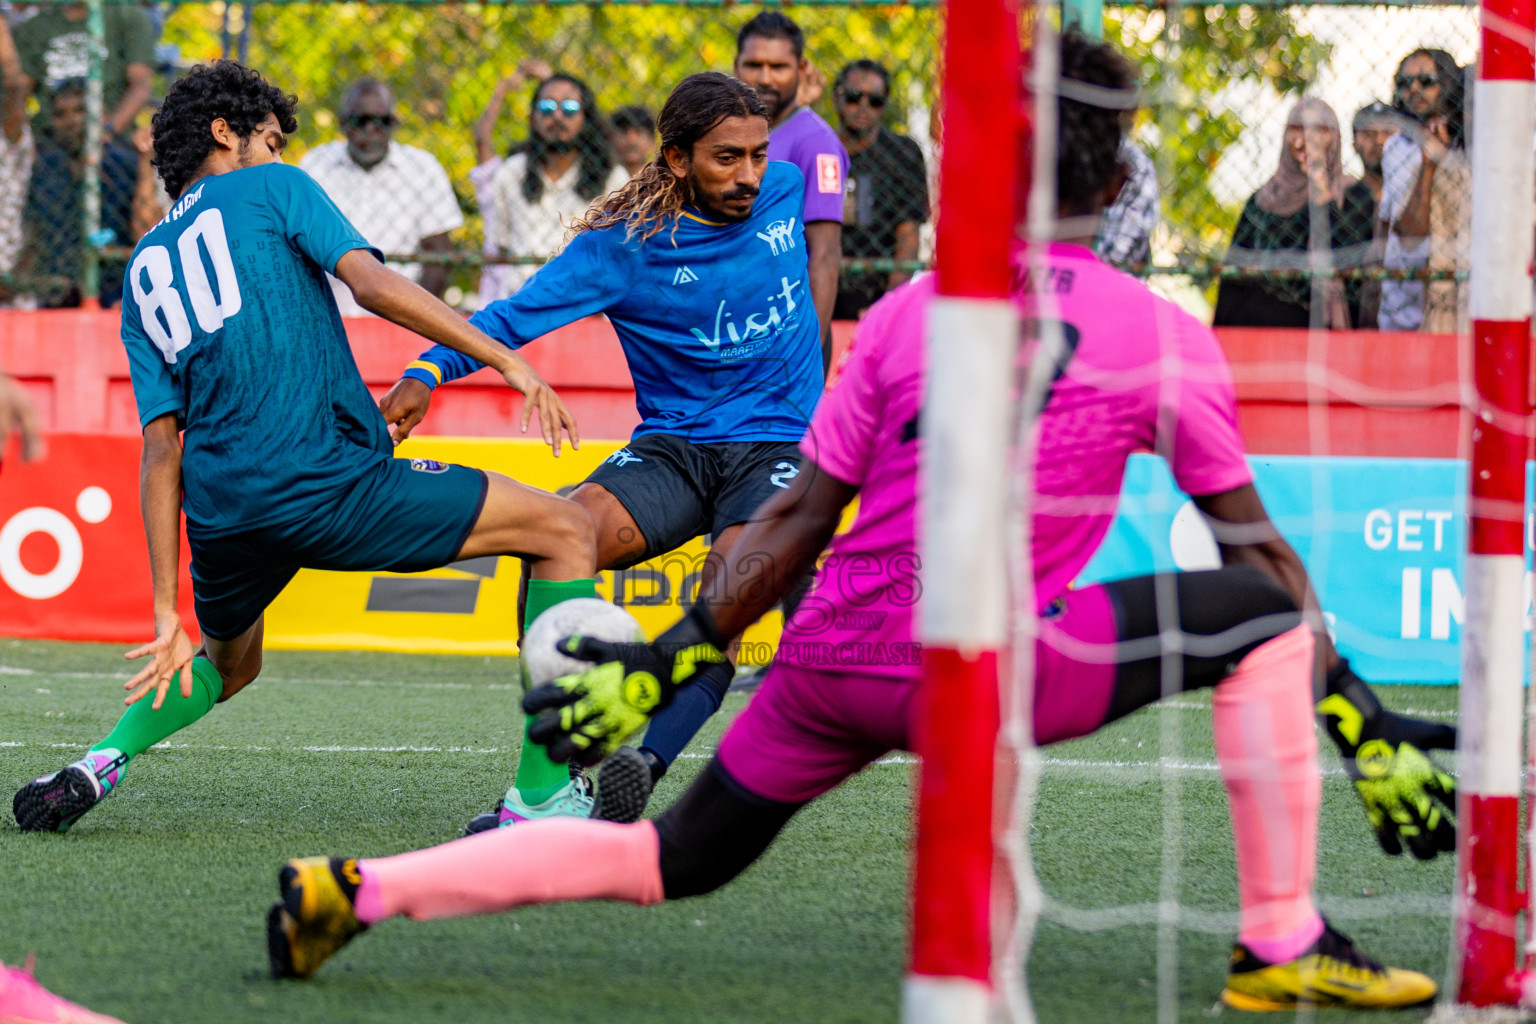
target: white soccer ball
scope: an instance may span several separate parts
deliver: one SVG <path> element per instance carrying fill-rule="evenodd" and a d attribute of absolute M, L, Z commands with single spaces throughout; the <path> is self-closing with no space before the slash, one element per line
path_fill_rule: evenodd
<path fill-rule="evenodd" d="M 597 598 L 582 598 L 564 601 L 541 614 L 528 628 L 521 648 L 530 687 L 535 687 L 565 675 L 581 673 L 593 667 L 592 663 L 569 656 L 556 650 L 556 644 L 566 636 L 580 635 L 612 642 L 646 641 L 646 635 L 634 617 L 621 607 Z"/>

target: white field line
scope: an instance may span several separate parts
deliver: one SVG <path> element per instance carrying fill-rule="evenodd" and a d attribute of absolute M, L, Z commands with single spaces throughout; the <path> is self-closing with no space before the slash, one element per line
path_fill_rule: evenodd
<path fill-rule="evenodd" d="M 340 679 L 262 675 L 252 687 L 263 684 L 414 688 L 441 690 L 521 691 L 522 687 L 519 683 L 495 683 L 483 684 L 397 680 Z M 0 664 L 0 675 L 35 675 L 50 679 L 105 679 L 126 682 L 133 673 L 85 672 L 46 672 Z M 1399 708 L 1395 710 L 1400 714 L 1426 719 L 1456 720 L 1458 712 L 1451 710 L 1435 709 Z M 1157 703 L 1156 707 L 1205 712 L 1211 708 L 1208 702 L 1171 699 Z"/>
<path fill-rule="evenodd" d="M 514 754 L 516 748 L 452 746 L 397 745 L 393 746 L 327 745 L 280 746 L 205 744 L 160 742 L 151 750 L 235 752 L 323 753 L 436 753 L 482 755 Z M 1100 760 L 1050 757 L 1041 759 L 1045 767 L 1062 769 L 1071 774 L 1095 775 L 1138 774 L 1159 775 L 1165 772 L 1199 776 L 1219 776 L 1220 765 L 1213 761 L 1172 761 L 1166 764 L 1158 760 Z M 84 749 L 84 744 L 77 742 L 48 742 L 0 741 L 0 748 Z M 886 755 L 873 763 L 880 766 L 911 765 L 918 763 L 918 758 L 908 753 Z M 713 748 L 679 754 L 680 759 L 703 760 L 713 756 Z M 1323 768 L 1324 775 L 1344 775 L 1341 768 Z"/>
<path fill-rule="evenodd" d="M 1226 935 L 1238 929 L 1237 913 L 1179 906 L 1167 908 L 1156 902 L 1101 908 L 1076 908 L 1046 895 L 1043 918 L 1074 931 L 1094 932 L 1132 926 L 1155 926 L 1171 911 L 1181 930 Z M 1321 907 L 1333 921 L 1377 920 L 1408 914 L 1430 917 L 1450 917 L 1450 894 L 1414 893 L 1371 898 L 1320 896 Z M 159 743 L 152 750 L 177 750 L 306 753 L 439 753 L 481 755 L 512 754 L 512 749 L 495 747 L 379 746 L 314 745 L 297 747 L 241 746 L 210 744 Z M 1102 761 L 1062 758 L 1043 758 L 1043 765 L 1087 774 L 1110 775 L 1139 770 L 1153 776 L 1167 770 L 1209 777 L 1214 781 L 1220 767 L 1213 762 L 1178 762 L 1166 767 L 1158 761 Z M 80 743 L 31 743 L 0 740 L 0 748 L 32 747 L 81 750 Z M 918 759 L 908 754 L 894 754 L 874 762 L 882 766 L 915 764 Z M 681 753 L 681 759 L 700 760 L 712 756 L 712 750 Z M 1342 769 L 1324 769 L 1324 774 L 1343 775 Z"/>
<path fill-rule="evenodd" d="M 1045 919 L 1073 931 L 1096 932 L 1131 926 L 1155 926 L 1161 921 L 1176 920 L 1180 930 L 1214 934 L 1232 934 L 1239 929 L 1239 916 L 1237 912 L 1208 910 L 1176 904 L 1165 908 L 1159 901 L 1099 908 L 1084 908 L 1068 905 L 1046 894 L 1042 914 Z M 1320 909 L 1333 921 L 1379 920 L 1407 915 L 1450 918 L 1452 895 L 1448 893 L 1396 893 L 1375 897 L 1349 897 L 1318 894 Z"/>

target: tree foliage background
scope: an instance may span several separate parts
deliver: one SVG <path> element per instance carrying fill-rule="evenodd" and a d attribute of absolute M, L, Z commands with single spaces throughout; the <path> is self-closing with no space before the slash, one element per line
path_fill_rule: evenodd
<path fill-rule="evenodd" d="M 472 130 L 498 82 L 525 58 L 538 58 L 587 82 L 604 111 L 636 102 L 656 113 L 672 88 L 686 75 L 703 70 L 731 70 L 737 29 L 755 12 L 749 8 L 703 8 L 615 3 L 586 5 L 414 3 L 380 4 L 178 4 L 167 21 L 165 39 L 180 46 L 184 62 L 218 58 L 227 40 L 238 40 L 248 16 L 248 62 L 300 100 L 300 121 L 291 160 L 313 146 L 340 136 L 336 111 L 349 84 L 366 75 L 384 80 L 398 93 L 403 121 L 394 138 L 432 152 L 446 168 L 469 220 L 460 242 L 477 248 L 481 224 L 468 176 L 476 161 Z M 887 65 L 893 75 L 888 123 L 903 124 L 911 83 L 932 100 L 939 21 L 935 7 L 897 6 L 876 8 L 795 8 L 793 16 L 807 34 L 806 54 L 830 79 L 849 61 L 866 56 Z M 533 83 L 510 97 L 498 126 L 497 144 L 503 151 L 527 137 Z M 835 124 L 829 91 L 816 108 Z"/>
<path fill-rule="evenodd" d="M 180 47 L 185 63 L 235 53 L 243 33 L 247 60 L 301 100 L 301 117 L 292 155 L 339 136 L 336 110 L 348 85 L 365 74 L 387 81 L 400 96 L 403 121 L 395 138 L 436 154 L 450 175 L 468 219 L 458 241 L 469 250 L 477 247 L 482 227 L 467 174 L 476 162 L 472 129 L 498 80 L 530 56 L 587 81 L 604 110 L 635 102 L 656 111 L 672 87 L 687 74 L 704 69 L 730 70 L 737 28 L 754 13 L 751 7 L 699 7 L 615 2 L 590 4 L 330 3 L 182 3 L 172 7 L 164 38 Z M 1165 10 L 1134 6 L 1110 7 L 1105 13 L 1105 37 L 1121 46 L 1141 67 L 1145 103 L 1136 130 L 1159 170 L 1165 231 L 1159 254 L 1183 262 L 1220 258 L 1240 210 L 1211 191 L 1211 173 L 1247 128 L 1243 108 L 1222 102 L 1236 87 L 1264 85 L 1287 97 L 1302 92 L 1329 56 L 1331 48 L 1299 29 L 1293 9 L 1232 5 Z M 807 33 L 807 55 L 830 79 L 848 61 L 866 56 L 887 65 L 893 77 L 887 124 L 906 124 L 909 99 L 935 106 L 942 15 L 935 4 L 919 6 L 795 7 L 791 13 Z M 532 84 L 510 97 L 497 131 L 498 147 L 509 148 L 527 136 Z M 818 105 L 819 113 L 834 121 L 829 94 Z"/>
<path fill-rule="evenodd" d="M 1105 15 L 1105 36 L 1138 61 L 1142 76 L 1143 104 L 1136 134 L 1152 157 L 1162 189 L 1164 221 L 1168 235 L 1163 248 L 1181 263 L 1221 258 L 1241 211 L 1241 203 L 1224 203 L 1211 189 L 1211 179 L 1219 161 L 1239 142 L 1254 113 L 1222 101 L 1237 86 L 1265 85 L 1284 97 L 1298 97 L 1314 81 L 1333 49 L 1300 29 L 1292 10 L 1235 5 L 1179 8 L 1170 17 L 1166 11 L 1131 7 L 1110 8 Z"/>

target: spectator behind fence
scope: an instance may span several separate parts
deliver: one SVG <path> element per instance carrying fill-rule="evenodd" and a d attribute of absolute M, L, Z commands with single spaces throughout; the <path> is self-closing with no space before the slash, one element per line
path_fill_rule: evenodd
<path fill-rule="evenodd" d="M 615 160 L 595 98 L 584 82 L 569 75 L 554 74 L 541 82 L 531 98 L 528 142 L 507 157 L 491 178 L 491 209 L 486 213 L 486 248 L 513 257 L 552 256 L 562 248 L 568 228 L 600 198 L 625 185 L 630 175 Z M 480 296 L 483 304 L 512 295 L 540 268 L 535 265 L 506 266 L 506 273 L 492 278 L 499 291 L 489 292 L 483 276 Z"/>
<path fill-rule="evenodd" d="M 616 155 L 631 177 L 639 173 L 640 169 L 653 160 L 657 152 L 656 123 L 654 117 L 644 106 L 629 105 L 615 109 L 610 118 L 610 141 Z"/>
<path fill-rule="evenodd" d="M 86 244 L 83 221 L 84 189 L 85 83 L 77 79 L 60 83 L 50 97 L 51 136 L 40 139 L 24 217 L 25 241 L 17 275 L 35 277 L 34 288 L 38 304 L 46 308 L 75 307 L 81 304 L 81 278 L 85 263 Z M 113 246 L 132 246 L 138 241 L 132 230 L 131 207 L 140 163 L 134 149 L 104 138 L 100 167 L 100 241 Z M 120 298 L 125 263 L 103 260 L 100 266 L 98 298 L 103 307 L 115 305 Z"/>
<path fill-rule="evenodd" d="M 0 304 L 9 303 L 15 291 L 7 279 L 16 269 L 23 241 L 22 221 L 36 150 L 26 111 L 26 88 L 13 38 L 4 19 L 0 17 Z"/>
<path fill-rule="evenodd" d="M 1466 152 L 1463 113 L 1463 89 L 1451 90 L 1439 111 L 1425 120 L 1423 148 L 1424 162 L 1420 177 L 1430 176 L 1427 269 L 1434 274 L 1453 275 L 1470 270 L 1471 210 L 1470 194 L 1471 168 Z M 1453 277 L 1425 282 L 1424 314 L 1421 329 L 1427 332 L 1449 334 L 1468 330 L 1468 283 Z"/>
<path fill-rule="evenodd" d="M 1130 271 L 1140 270 L 1151 262 L 1151 237 L 1159 219 L 1160 191 L 1154 165 L 1145 151 L 1129 138 L 1132 116 L 1126 116 L 1117 156 L 1121 171 L 1125 179 L 1114 201 L 1101 216 L 1093 250 L 1106 263 Z"/>
<path fill-rule="evenodd" d="M 40 109 L 35 126 L 41 135 L 52 131 L 52 94 L 64 82 L 86 79 L 90 71 L 91 38 L 86 26 L 87 4 L 86 3 L 44 4 L 39 12 L 15 28 L 15 39 L 28 92 L 36 91 Z M 151 97 L 151 79 L 156 35 L 149 15 L 135 3 L 108 3 L 103 8 L 106 49 L 102 69 L 103 117 L 106 128 L 113 136 L 123 136 L 132 126 L 135 116 Z"/>
<path fill-rule="evenodd" d="M 353 83 L 346 92 L 339 118 L 346 138 L 323 144 L 307 152 L 298 167 L 309 173 L 368 242 L 387 254 L 441 253 L 451 250 L 449 232 L 463 226 L 464 220 L 447 174 L 436 158 L 424 150 L 392 141 L 392 135 L 397 126 L 396 98 L 391 88 L 376 78 L 363 78 Z M 447 285 L 447 266 L 391 262 L 390 266 L 440 298 Z M 368 316 L 341 280 L 329 279 L 342 316 Z"/>
<path fill-rule="evenodd" d="M 770 119 L 769 159 L 795 163 L 805 179 L 803 226 L 809 262 L 810 291 L 821 324 L 824 368 L 830 365 L 831 343 L 830 322 L 836 299 L 842 252 L 843 193 L 849 165 L 848 153 L 831 126 L 799 99 L 803 83 L 812 70 L 804 55 L 804 37 L 799 25 L 778 11 L 761 11 L 738 31 L 734 75 L 757 90 Z"/>
<path fill-rule="evenodd" d="M 1462 70 L 1447 51 L 1421 48 L 1406 56 L 1396 73 L 1394 106 L 1408 121 L 1404 129 L 1386 141 L 1382 154 L 1383 189 L 1377 213 L 1385 239 L 1383 263 L 1388 270 L 1420 270 L 1428 264 L 1430 203 L 1435 169 L 1433 161 L 1424 161 L 1426 146 L 1440 152 L 1440 144 L 1425 133 L 1423 123 L 1454 105 L 1459 108 L 1462 89 Z M 1424 282 L 1383 280 L 1378 324 L 1382 330 L 1419 330 L 1423 321 Z"/>
<path fill-rule="evenodd" d="M 833 88 L 839 116 L 838 136 L 849 154 L 849 173 L 844 197 L 842 255 L 857 258 L 881 258 L 910 261 L 919 258 L 919 227 L 928 217 L 926 165 L 919 147 L 910 139 L 887 130 L 881 123 L 889 95 L 889 74 L 881 64 L 863 58 L 847 65 L 836 77 Z M 843 272 L 833 313 L 836 319 L 858 319 L 882 294 L 911 278 L 911 271 L 900 270 L 884 272 Z"/>
<path fill-rule="evenodd" d="M 524 58 L 515 70 L 498 81 L 484 111 L 473 127 L 478 163 L 469 173 L 469 179 L 475 190 L 477 205 L 482 217 L 482 253 L 489 258 L 500 255 L 497 245 L 489 238 L 488 227 L 494 205 L 494 194 L 491 187 L 492 180 L 506 158 L 520 150 L 526 143 L 517 142 L 508 146 L 505 157 L 498 150 L 495 142 L 496 128 L 509 94 L 520 89 L 529 81 L 541 82 L 553 75 L 553 70 L 547 62 L 536 58 Z M 488 263 L 482 266 L 479 289 L 480 307 L 515 290 L 508 265 Z"/>
<path fill-rule="evenodd" d="M 1344 206 L 1346 218 L 1352 229 L 1366 244 L 1359 266 L 1367 271 L 1381 267 L 1381 249 L 1385 239 L 1378 226 L 1377 211 L 1382 189 L 1382 151 L 1387 140 L 1396 134 L 1401 124 L 1401 115 L 1380 101 L 1374 101 L 1356 112 L 1352 122 L 1353 147 L 1361 163 L 1363 175 L 1345 191 Z M 1355 279 L 1347 282 L 1345 287 L 1352 322 L 1357 329 L 1376 328 L 1381 284 L 1379 279 Z"/>
<path fill-rule="evenodd" d="M 1276 172 L 1246 203 L 1225 260 L 1226 264 L 1262 273 L 1307 270 L 1315 249 L 1345 249 L 1351 239 L 1341 205 L 1346 190 L 1354 180 L 1343 175 L 1341 134 L 1336 115 L 1324 101 L 1308 97 L 1298 102 L 1288 114 Z M 1308 327 L 1312 325 L 1313 281 L 1306 277 L 1260 277 L 1256 279 L 1224 279 L 1220 285 L 1213 323 L 1218 326 Z M 1324 327 L 1347 330 L 1351 325 L 1343 289 L 1338 279 L 1324 279 L 1322 290 L 1326 303 L 1319 322 Z"/>

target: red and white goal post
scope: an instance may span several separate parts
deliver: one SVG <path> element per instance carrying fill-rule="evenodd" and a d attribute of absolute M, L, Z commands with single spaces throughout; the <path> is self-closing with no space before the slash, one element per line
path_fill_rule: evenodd
<path fill-rule="evenodd" d="M 1524 546 L 1526 461 L 1530 451 L 1532 274 L 1536 171 L 1532 142 L 1536 112 L 1536 0 L 1482 0 L 1481 57 L 1471 101 L 1472 217 L 1470 304 L 1474 398 L 1472 421 L 1465 624 L 1462 641 L 1457 872 L 1453 968 L 1456 1002 L 1483 1008 L 1536 1000 L 1529 964 L 1536 913 L 1526 904 L 1524 930 L 1520 924 L 1520 801 L 1522 790 L 1522 676 L 1530 648 L 1524 632 Z"/>
<path fill-rule="evenodd" d="M 1014 774 L 1005 762 L 999 771 L 1000 674 L 1010 631 L 1007 522 L 1010 404 L 1019 321 L 1009 296 L 1017 150 L 1013 131 L 1021 131 L 1019 18 L 1017 0 L 948 0 L 942 94 L 943 134 L 936 270 L 938 295 L 929 314 L 927 384 L 922 418 L 921 555 L 924 589 L 920 620 L 924 673 L 917 751 L 923 757 L 918 794 L 910 962 L 902 1000 L 906 1024 L 983 1024 L 1000 992 L 994 962 L 1010 943 L 992 938 L 1013 931 L 1011 899 L 997 903 L 998 884 L 1010 886 L 1001 854 Z"/>

